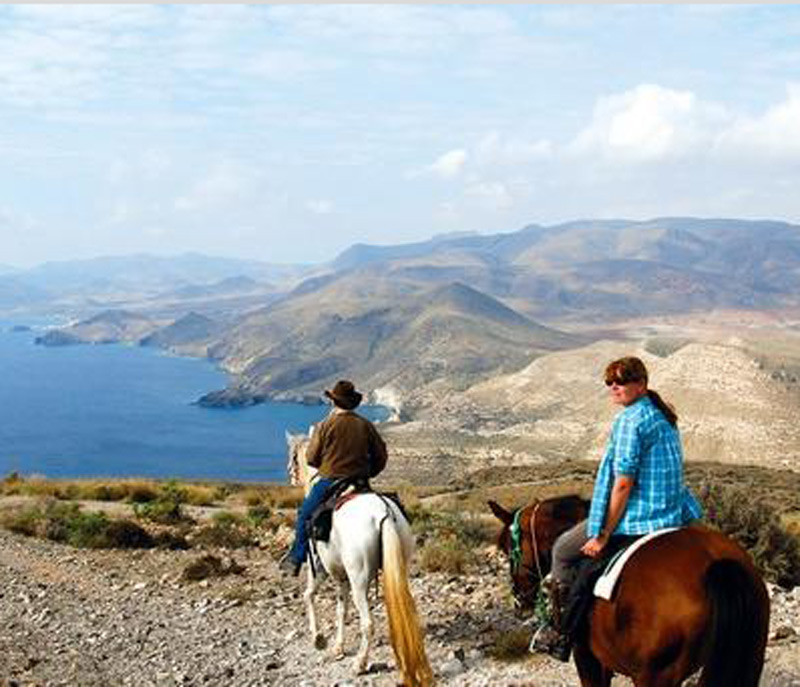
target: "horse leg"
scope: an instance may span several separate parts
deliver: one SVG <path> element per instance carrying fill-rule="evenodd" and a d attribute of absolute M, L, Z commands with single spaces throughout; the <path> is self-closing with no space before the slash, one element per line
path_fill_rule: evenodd
<path fill-rule="evenodd" d="M 326 642 L 323 634 L 319 633 L 313 599 L 315 593 L 318 585 L 318 579 L 313 574 L 309 564 L 307 587 L 304 596 L 309 624 L 309 630 L 310 634 L 313 639 L 315 648 L 320 649 L 325 648 Z"/>
<path fill-rule="evenodd" d="M 335 659 L 340 659 L 344 657 L 344 633 L 347 611 L 347 602 L 348 584 L 346 580 L 339 580 L 337 587 L 337 608 L 336 610 L 337 624 L 336 636 L 332 654 Z"/>
<path fill-rule="evenodd" d="M 577 641 L 573 648 L 573 654 L 582 687 L 610 687 L 611 681 L 613 676 L 613 672 L 603 666 L 597 658 L 591 651 L 588 645 L 585 641 Z"/>
<path fill-rule="evenodd" d="M 358 674 L 365 672 L 367 665 L 368 654 L 373 630 L 373 625 L 368 602 L 368 579 L 366 575 L 359 575 L 357 580 L 351 579 L 351 586 L 353 601 L 357 609 L 359 615 L 361 636 L 361 642 L 353 664 L 354 671 Z"/>

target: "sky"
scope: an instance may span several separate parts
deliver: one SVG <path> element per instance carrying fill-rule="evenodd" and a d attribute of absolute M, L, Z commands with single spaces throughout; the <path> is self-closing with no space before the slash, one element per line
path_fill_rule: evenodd
<path fill-rule="evenodd" d="M 389 244 L 417 241 L 448 232 L 510 232 L 532 223 L 549 225 L 581 218 L 645 219 L 662 216 L 766 218 L 800 222 L 800 5 L 395 5 L 91 5 L 2 5 L 0 11 L 0 265 L 27 267 L 46 261 L 139 253 L 166 255 L 194 252 L 283 263 L 326 261 L 354 243 Z"/>

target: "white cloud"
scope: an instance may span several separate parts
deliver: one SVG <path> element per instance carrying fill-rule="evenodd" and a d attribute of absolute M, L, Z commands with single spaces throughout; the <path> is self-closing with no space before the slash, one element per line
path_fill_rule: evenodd
<path fill-rule="evenodd" d="M 460 148 L 451 150 L 443 154 L 432 164 L 427 169 L 431 172 L 445 179 L 451 179 L 459 175 L 466 163 L 468 155 L 466 150 Z"/>
<path fill-rule="evenodd" d="M 787 96 L 784 101 L 770 107 L 759 117 L 740 117 L 718 136 L 716 147 L 718 151 L 724 155 L 738 156 L 743 155 L 749 158 L 779 158 L 800 160 L 800 84 L 790 84 L 787 88 Z"/>
<path fill-rule="evenodd" d="M 624 93 L 600 98 L 595 106 L 592 120 L 567 148 L 568 152 L 580 156 L 600 156 L 608 162 L 647 162 L 663 160 L 690 152 L 694 153 L 710 144 L 711 133 L 725 115 L 720 108 L 700 103 L 694 92 L 669 89 L 655 84 L 644 84 Z"/>
<path fill-rule="evenodd" d="M 209 170 L 207 174 L 195 182 L 187 193 L 177 198 L 174 202 L 175 209 L 182 212 L 193 213 L 199 213 L 231 207 L 238 209 L 249 198 L 255 195 L 263 184 L 262 175 L 258 170 L 232 162 L 224 162 Z"/>

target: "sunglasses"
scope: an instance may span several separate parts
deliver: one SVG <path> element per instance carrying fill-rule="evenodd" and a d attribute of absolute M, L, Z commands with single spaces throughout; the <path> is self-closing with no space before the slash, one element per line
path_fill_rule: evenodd
<path fill-rule="evenodd" d="M 628 384 L 633 383 L 640 380 L 631 379 L 624 381 L 616 379 L 611 380 L 605 380 L 605 384 L 608 388 L 614 385 L 620 386 L 624 386 Z"/>

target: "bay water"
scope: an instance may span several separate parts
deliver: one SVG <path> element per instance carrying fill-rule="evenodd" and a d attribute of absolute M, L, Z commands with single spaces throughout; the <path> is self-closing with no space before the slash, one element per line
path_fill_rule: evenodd
<path fill-rule="evenodd" d="M 14 331 L 8 322 L 0 323 L 0 477 L 14 472 L 57 478 L 80 477 L 138 477 L 220 479 L 239 481 L 286 482 L 286 432 L 304 432 L 328 413 L 328 406 L 287 403 L 266 403 L 246 408 L 228 409 L 204 408 L 193 403 L 206 392 L 226 386 L 227 376 L 208 361 L 172 356 L 153 349 L 116 344 L 49 347 L 34 344 L 36 330 Z M 374 421 L 387 417 L 387 409 L 364 407 L 360 412 Z"/>

